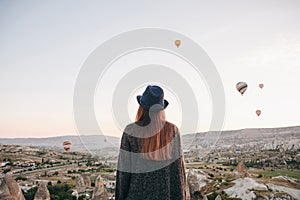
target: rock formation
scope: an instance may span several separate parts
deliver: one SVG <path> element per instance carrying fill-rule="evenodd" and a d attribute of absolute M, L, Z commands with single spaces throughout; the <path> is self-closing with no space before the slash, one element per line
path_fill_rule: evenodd
<path fill-rule="evenodd" d="M 194 194 L 194 192 L 198 191 L 207 184 L 208 181 L 206 177 L 203 175 L 197 173 L 196 170 L 192 169 L 189 169 L 187 177 L 187 180 L 189 188 L 191 194 Z"/>
<path fill-rule="evenodd" d="M 86 188 L 84 180 L 82 176 L 80 175 L 78 175 L 77 180 L 77 182 L 76 187 L 79 193 L 84 192 Z"/>
<path fill-rule="evenodd" d="M 216 195 L 218 196 L 214 199 L 217 200 L 222 200 L 221 196 L 220 195 Z"/>
<path fill-rule="evenodd" d="M 268 198 L 265 199 L 269 200 L 295 200 L 295 198 L 288 194 L 282 193 L 278 193 L 274 194 L 270 194 L 272 195 Z"/>
<path fill-rule="evenodd" d="M 234 170 L 233 175 L 235 178 L 243 178 L 248 176 L 248 172 L 247 168 L 243 162 L 241 161 L 238 165 L 236 169 Z"/>
<path fill-rule="evenodd" d="M 80 187 L 85 187 L 85 183 L 83 177 L 80 175 L 78 175 L 77 180 L 77 185 L 75 186 Z"/>
<path fill-rule="evenodd" d="M 103 181 L 100 175 L 96 178 L 95 185 L 95 186 L 92 197 L 92 200 L 108 200 L 109 198 L 109 197 L 105 188 L 104 182 Z"/>
<path fill-rule="evenodd" d="M 300 180 L 298 179 L 286 176 L 275 176 L 277 177 L 272 177 L 273 182 L 274 181 L 281 182 L 285 183 L 284 182 L 294 185 L 295 187 L 299 187 L 300 185 Z"/>
<path fill-rule="evenodd" d="M 6 174 L 1 180 L 0 178 L 0 199 L 3 200 L 25 200 L 24 196 L 19 186 L 19 185 L 13 178 L 10 174 Z"/>
<path fill-rule="evenodd" d="M 77 200 L 79 196 L 79 195 L 77 190 L 73 190 L 72 195 L 72 196 L 76 197 Z"/>
<path fill-rule="evenodd" d="M 200 183 L 197 176 L 196 172 L 194 172 L 191 168 L 188 173 L 187 179 L 189 187 L 190 193 L 193 194 L 195 194 L 193 193 L 200 190 Z"/>
<path fill-rule="evenodd" d="M 232 198 L 249 199 L 255 199 L 256 197 L 256 193 L 253 191 L 268 191 L 268 189 L 266 185 L 259 183 L 258 183 L 254 180 L 250 178 L 246 178 L 242 179 L 238 179 L 232 182 L 236 184 L 235 185 L 231 187 L 224 190 L 228 195 L 228 196 Z"/>
<path fill-rule="evenodd" d="M 300 153 L 295 156 L 295 160 L 298 162 L 300 162 Z"/>
<path fill-rule="evenodd" d="M 85 183 L 85 187 L 87 188 L 91 188 L 91 183 L 90 174 L 86 174 L 88 175 L 84 175 L 83 178 Z"/>
<path fill-rule="evenodd" d="M 279 197 L 281 197 L 281 199 L 293 199 L 299 200 L 300 198 L 300 190 L 286 187 L 272 184 L 268 183 L 267 186 L 269 191 L 272 191 L 274 197 L 273 199 L 280 199 Z M 275 198 L 276 196 L 279 198 Z M 287 198 L 284 198 L 285 197 Z"/>
<path fill-rule="evenodd" d="M 269 200 L 290 199 L 294 199 L 298 200 L 300 196 L 300 190 L 295 189 L 286 187 L 284 186 L 275 185 L 270 183 L 266 184 L 257 182 L 253 179 L 249 178 L 243 178 L 232 181 L 236 184 L 235 185 L 229 188 L 223 190 L 226 192 L 228 196 L 232 198 L 247 199 L 264 199 Z"/>
<path fill-rule="evenodd" d="M 44 183 L 45 182 L 40 182 L 39 186 L 36 193 L 34 197 L 34 200 L 50 200 L 50 194 L 48 189 Z"/>

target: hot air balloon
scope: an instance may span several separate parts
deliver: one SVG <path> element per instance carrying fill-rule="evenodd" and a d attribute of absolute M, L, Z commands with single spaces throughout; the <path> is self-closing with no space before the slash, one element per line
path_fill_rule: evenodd
<path fill-rule="evenodd" d="M 175 40 L 175 44 L 177 48 L 181 45 L 181 41 L 179 40 Z"/>
<path fill-rule="evenodd" d="M 259 86 L 259 87 L 261 90 L 264 86 L 264 84 L 260 83 Z"/>
<path fill-rule="evenodd" d="M 242 93 L 240 94 L 243 95 L 245 91 L 246 91 L 248 86 L 246 82 L 238 82 L 236 85 L 236 90 L 237 88 L 238 92 Z"/>
<path fill-rule="evenodd" d="M 69 141 L 65 141 L 64 140 L 63 145 L 65 151 L 69 151 L 72 146 L 72 143 Z"/>
<path fill-rule="evenodd" d="M 261 112 L 261 110 L 256 110 L 257 117 L 258 116 L 260 116 Z"/>

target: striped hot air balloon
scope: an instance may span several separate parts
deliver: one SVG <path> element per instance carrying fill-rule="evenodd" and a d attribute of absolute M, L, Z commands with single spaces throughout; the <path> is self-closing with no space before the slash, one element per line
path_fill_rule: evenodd
<path fill-rule="evenodd" d="M 236 85 L 236 90 L 237 88 L 238 92 L 242 93 L 240 94 L 243 95 L 245 91 L 246 91 L 248 86 L 246 82 L 238 82 Z"/>
<path fill-rule="evenodd" d="M 259 87 L 261 90 L 264 86 L 264 84 L 260 83 L 259 86 Z"/>
<path fill-rule="evenodd" d="M 261 112 L 261 110 L 256 110 L 257 117 L 258 116 L 260 116 Z"/>
<path fill-rule="evenodd" d="M 63 145 L 65 151 L 69 151 L 72 146 L 72 143 L 69 141 L 65 141 L 64 140 Z"/>

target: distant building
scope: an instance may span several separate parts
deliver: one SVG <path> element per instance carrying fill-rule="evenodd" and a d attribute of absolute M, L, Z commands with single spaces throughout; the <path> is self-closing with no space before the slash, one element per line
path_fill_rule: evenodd
<path fill-rule="evenodd" d="M 105 181 L 106 188 L 109 189 L 115 189 L 116 183 L 116 181 L 114 180 L 107 180 L 109 181 Z"/>
<path fill-rule="evenodd" d="M 235 151 L 235 153 L 241 153 L 241 149 L 240 148 L 236 148 Z"/>
<path fill-rule="evenodd" d="M 8 162 L 0 162 L 0 167 L 4 167 L 8 164 L 10 163 Z"/>

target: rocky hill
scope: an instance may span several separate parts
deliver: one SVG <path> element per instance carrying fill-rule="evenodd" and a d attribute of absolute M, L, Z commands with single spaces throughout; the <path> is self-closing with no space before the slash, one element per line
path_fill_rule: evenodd
<path fill-rule="evenodd" d="M 59 149 L 63 149 L 63 142 L 66 141 L 70 141 L 72 142 L 72 146 L 71 151 L 85 150 L 87 145 L 90 151 L 92 149 L 98 150 L 99 149 L 109 148 L 113 146 L 114 146 L 118 147 L 120 138 L 116 137 L 99 135 L 90 135 L 78 136 L 72 135 L 74 136 L 61 136 L 57 137 L 39 138 L 0 138 L 0 144 L 14 145 L 31 146 L 38 146 L 42 147 Z"/>
<path fill-rule="evenodd" d="M 291 150 L 295 150 L 300 149 L 300 126 L 295 126 L 293 127 L 269 128 L 261 128 L 245 129 L 228 131 L 216 132 L 209 132 L 192 134 L 184 135 L 182 139 L 184 148 L 193 148 L 196 146 L 199 148 L 205 148 L 214 146 L 216 148 L 228 148 L 233 146 L 237 146 L 245 148 L 254 149 L 272 149 Z"/>
<path fill-rule="evenodd" d="M 269 149 L 284 149 L 282 150 L 300 149 L 300 126 L 296 126 L 292 127 L 270 128 L 257 128 L 236 130 L 232 130 L 217 132 L 206 132 L 182 135 L 183 149 L 190 149 L 196 146 L 204 148 L 209 146 L 220 147 L 229 147 L 234 145 L 246 148 Z M 85 150 L 87 146 L 89 149 L 98 150 L 107 149 L 118 150 L 120 141 L 120 138 L 116 137 L 99 135 L 84 135 L 82 136 L 64 136 L 44 138 L 16 138 L 12 139 L 4 138 L 0 138 L 0 144 L 12 144 L 28 146 L 40 146 L 48 148 L 58 148 L 62 149 L 62 143 L 67 140 L 72 142 L 73 145 L 71 151 Z"/>

